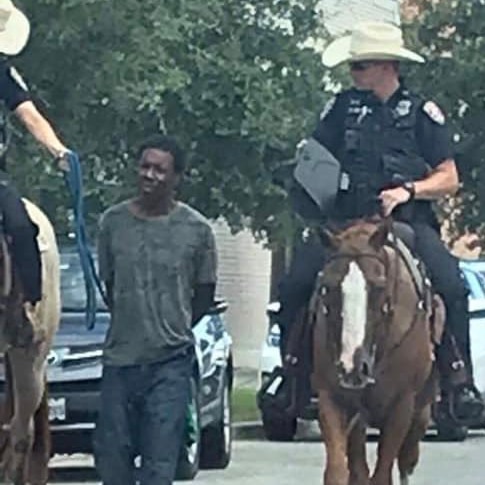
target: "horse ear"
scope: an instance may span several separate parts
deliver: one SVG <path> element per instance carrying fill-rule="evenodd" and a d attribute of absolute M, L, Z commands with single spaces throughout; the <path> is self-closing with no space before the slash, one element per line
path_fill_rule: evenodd
<path fill-rule="evenodd" d="M 318 229 L 318 234 L 323 246 L 332 249 L 336 249 L 339 247 L 340 243 L 339 239 L 337 235 L 327 228 L 322 228 L 322 227 Z"/>
<path fill-rule="evenodd" d="M 375 232 L 371 236 L 369 240 L 370 245 L 375 249 L 378 250 L 385 244 L 388 238 L 388 235 L 391 229 L 391 225 L 392 223 L 390 218 L 386 218 L 381 222 L 379 223 Z"/>

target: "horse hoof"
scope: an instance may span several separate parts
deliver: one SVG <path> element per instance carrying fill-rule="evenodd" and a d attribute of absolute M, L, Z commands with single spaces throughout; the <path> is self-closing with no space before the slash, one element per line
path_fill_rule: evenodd
<path fill-rule="evenodd" d="M 407 476 L 401 476 L 400 479 L 400 485 L 410 485 L 410 482 L 409 475 L 405 475 Z"/>

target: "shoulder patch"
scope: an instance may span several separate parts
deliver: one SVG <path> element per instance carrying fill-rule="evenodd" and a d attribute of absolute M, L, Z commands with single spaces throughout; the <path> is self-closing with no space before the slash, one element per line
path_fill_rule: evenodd
<path fill-rule="evenodd" d="M 443 125 L 445 122 L 445 116 L 442 111 L 438 106 L 437 104 L 432 101 L 427 101 L 423 106 L 423 110 L 432 120 L 438 124 Z"/>
<path fill-rule="evenodd" d="M 334 96 L 327 102 L 324 108 L 320 114 L 320 120 L 323 120 L 328 114 L 332 109 L 334 106 L 336 101 L 336 97 Z"/>
<path fill-rule="evenodd" d="M 10 67 L 9 70 L 9 74 L 10 76 L 21 89 L 25 91 L 28 91 L 28 87 L 26 83 L 19 73 L 15 68 L 16 67 Z"/>

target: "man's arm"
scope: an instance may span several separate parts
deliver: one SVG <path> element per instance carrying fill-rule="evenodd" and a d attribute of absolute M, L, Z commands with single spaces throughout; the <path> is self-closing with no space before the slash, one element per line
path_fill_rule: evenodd
<path fill-rule="evenodd" d="M 14 112 L 23 123 L 30 133 L 55 157 L 59 157 L 68 150 L 61 142 L 50 124 L 38 110 L 32 101 L 29 100 L 22 103 L 15 108 Z"/>
<path fill-rule="evenodd" d="M 433 101 L 427 101 L 418 112 L 417 117 L 416 136 L 422 155 L 431 168 L 430 172 L 425 178 L 414 182 L 414 198 L 420 200 L 435 200 L 448 195 L 454 195 L 459 187 L 459 178 L 457 168 L 453 156 L 453 150 L 450 136 L 444 115 L 439 107 Z M 402 187 L 382 191 L 380 195 L 382 202 L 384 215 L 390 215 L 396 206 L 407 202 L 412 195 Z"/>
<path fill-rule="evenodd" d="M 214 233 L 211 228 L 207 225 L 201 245 L 196 257 L 195 280 L 193 291 L 192 308 L 192 325 L 198 322 L 200 318 L 204 315 L 213 304 L 217 278 L 217 253 Z"/>
<path fill-rule="evenodd" d="M 212 305 L 214 301 L 215 289 L 216 286 L 215 283 L 209 283 L 207 284 L 201 284 L 197 285 L 194 289 L 192 303 L 192 327 L 196 324 L 209 309 Z"/>
<path fill-rule="evenodd" d="M 415 199 L 434 200 L 449 195 L 455 195 L 459 188 L 459 180 L 458 173 L 454 159 L 448 159 L 440 163 L 425 179 L 414 182 L 415 190 Z"/>
<path fill-rule="evenodd" d="M 344 124 L 347 102 L 345 94 L 339 94 L 328 101 L 321 113 L 315 129 L 312 134 L 313 138 L 314 138 L 337 157 L 339 147 L 341 147 L 343 142 Z"/>
<path fill-rule="evenodd" d="M 12 111 L 21 121 L 32 135 L 46 148 L 56 157 L 58 157 L 68 150 L 59 139 L 49 122 L 45 118 L 38 110 L 32 100 L 27 84 L 17 70 L 7 62 L 0 62 L 0 97 L 5 103 L 8 109 Z"/>

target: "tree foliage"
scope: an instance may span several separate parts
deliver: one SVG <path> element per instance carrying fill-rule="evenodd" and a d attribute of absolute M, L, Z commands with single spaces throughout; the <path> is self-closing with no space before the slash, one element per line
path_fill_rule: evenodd
<path fill-rule="evenodd" d="M 101 209 L 133 192 L 134 149 L 141 138 L 157 130 L 164 130 L 177 136 L 190 154 L 190 169 L 183 188 L 183 197 L 211 218 L 222 216 L 236 229 L 247 223 L 255 232 L 275 240 L 283 234 L 289 219 L 282 190 L 272 183 L 272 171 L 293 154 L 294 146 L 311 128 L 325 100 L 322 85 L 324 71 L 318 54 L 302 45 L 308 37 L 321 35 L 315 11 L 316 0 L 224 0 L 144 0 L 23 0 L 20 5 L 32 21 L 32 36 L 28 47 L 16 62 L 28 81 L 37 101 L 68 145 L 81 154 L 85 175 L 87 206 L 94 219 Z M 60 227 L 65 221 L 66 196 L 61 177 L 49 168 L 52 164 L 17 125 L 10 166 L 25 193 L 42 203 Z"/>
<path fill-rule="evenodd" d="M 410 34 L 413 34 L 416 44 L 428 59 L 427 65 L 412 69 L 413 87 L 417 85 L 425 92 L 443 106 L 452 124 L 456 145 L 456 155 L 463 187 L 460 192 L 452 219 L 454 232 L 461 233 L 466 229 L 476 232 L 484 239 L 485 235 L 485 90 L 483 82 L 485 75 L 485 59 L 483 55 L 483 48 L 485 44 L 485 2 L 481 0 L 422 0 L 417 2 L 422 13 L 409 25 Z"/>

